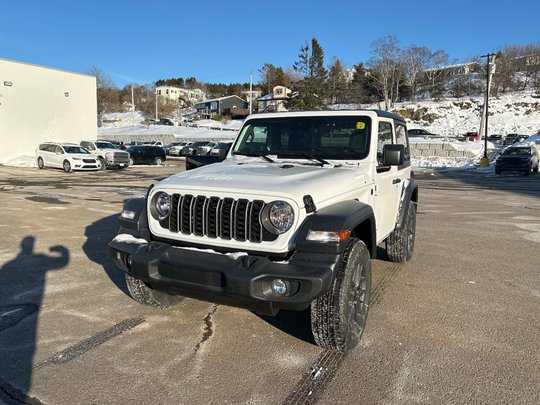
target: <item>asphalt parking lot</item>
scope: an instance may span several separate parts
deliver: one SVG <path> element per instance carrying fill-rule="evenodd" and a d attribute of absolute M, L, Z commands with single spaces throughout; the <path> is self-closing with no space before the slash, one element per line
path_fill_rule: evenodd
<path fill-rule="evenodd" d="M 79 173 L 0 166 L 0 404 L 291 404 L 296 403 L 345 404 L 536 404 L 540 403 L 540 177 L 497 176 L 472 172 L 418 172 L 420 192 L 415 255 L 410 263 L 400 264 L 384 261 L 384 251 L 373 264 L 373 301 L 364 338 L 355 350 L 345 355 L 324 351 L 314 344 L 306 313 L 282 313 L 276 318 L 260 316 L 246 310 L 189 299 L 166 311 L 143 306 L 130 299 L 121 274 L 108 261 L 105 248 L 118 229 L 117 217 L 125 200 L 143 194 L 151 183 L 184 169 L 178 160 L 161 167 L 132 167 L 122 171 Z"/>

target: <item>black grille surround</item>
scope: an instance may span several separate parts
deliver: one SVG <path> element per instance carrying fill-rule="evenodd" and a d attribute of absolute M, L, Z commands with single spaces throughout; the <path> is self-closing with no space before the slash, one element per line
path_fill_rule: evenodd
<path fill-rule="evenodd" d="M 228 240 L 247 241 L 257 243 L 276 240 L 278 236 L 267 231 L 262 225 L 261 214 L 267 203 L 260 200 L 250 201 L 246 199 L 239 199 L 201 196 L 173 194 L 171 198 L 171 209 L 168 223 L 161 222 L 162 226 L 167 226 L 170 232 L 188 235 L 203 236 Z"/>

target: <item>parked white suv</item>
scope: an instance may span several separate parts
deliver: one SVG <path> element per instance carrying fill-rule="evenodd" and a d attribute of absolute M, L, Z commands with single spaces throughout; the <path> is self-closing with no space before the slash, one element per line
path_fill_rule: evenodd
<path fill-rule="evenodd" d="M 105 141 L 81 141 L 80 145 L 89 150 L 89 151 L 97 156 L 101 164 L 101 169 L 110 168 L 115 168 L 122 169 L 129 166 L 130 158 L 129 152 L 118 149 L 113 143 Z"/>
<path fill-rule="evenodd" d="M 358 343 L 366 324 L 371 294 L 371 259 L 376 256 L 378 245 L 385 242 L 389 260 L 402 263 L 412 257 L 415 237 L 418 190 L 411 173 L 408 138 L 404 118 L 384 111 L 358 110 L 258 114 L 247 118 L 224 161 L 174 175 L 162 181 L 149 190 L 147 197 L 128 200 L 121 215 L 119 235 L 109 244 L 109 255 L 117 267 L 125 272 L 127 284 L 133 298 L 144 304 L 160 307 L 172 306 L 185 296 L 245 307 L 260 313 L 274 315 L 281 309 L 294 310 L 311 309 L 311 329 L 319 346 L 342 352 L 350 350 Z"/>
<path fill-rule="evenodd" d="M 40 144 L 35 153 L 37 164 L 40 169 L 46 167 L 61 168 L 66 172 L 70 172 L 74 170 L 101 170 L 101 164 L 98 158 L 83 147 L 79 145 L 71 143 L 55 143 L 50 142 Z"/>

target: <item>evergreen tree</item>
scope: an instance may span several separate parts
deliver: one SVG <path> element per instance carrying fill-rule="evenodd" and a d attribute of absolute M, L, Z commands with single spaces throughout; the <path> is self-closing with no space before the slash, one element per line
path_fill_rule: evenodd
<path fill-rule="evenodd" d="M 312 38 L 311 48 L 308 43 L 301 47 L 298 61 L 293 64 L 293 69 L 303 77 L 292 85 L 292 96 L 288 99 L 287 108 L 294 110 L 316 110 L 321 109 L 326 105 L 327 87 L 327 72 L 324 66 L 324 52 L 316 38 Z"/>
<path fill-rule="evenodd" d="M 347 80 L 347 72 L 343 64 L 340 59 L 334 58 L 332 63 L 329 69 L 329 82 L 330 100 L 331 104 L 336 104 L 343 103 L 348 101 L 348 97 L 349 90 Z"/>

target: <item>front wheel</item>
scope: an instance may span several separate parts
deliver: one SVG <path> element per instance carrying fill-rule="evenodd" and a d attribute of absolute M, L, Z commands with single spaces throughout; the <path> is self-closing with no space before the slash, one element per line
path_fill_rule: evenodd
<path fill-rule="evenodd" d="M 66 159 L 63 163 L 63 170 L 66 172 L 71 172 L 72 170 L 72 168 L 70 162 L 67 160 Z"/>
<path fill-rule="evenodd" d="M 42 158 L 40 156 L 37 160 L 37 164 L 39 169 L 43 169 L 44 167 L 44 162 Z"/>
<path fill-rule="evenodd" d="M 183 298 L 182 296 L 174 295 L 152 289 L 149 287 L 142 281 L 127 274 L 125 274 L 125 278 L 128 289 L 133 299 L 142 304 L 163 309 L 171 307 L 179 303 Z"/>
<path fill-rule="evenodd" d="M 311 327 L 316 343 L 321 347 L 339 352 L 346 352 L 351 350 L 358 344 L 365 328 L 370 303 L 371 287 L 371 265 L 370 254 L 364 242 L 357 239 L 350 239 L 341 263 L 336 271 L 331 289 L 311 303 Z"/>
<path fill-rule="evenodd" d="M 389 260 L 393 262 L 403 263 L 411 259 L 413 253 L 415 240 L 416 220 L 416 206 L 414 202 L 410 201 L 403 227 L 399 229 L 396 228 L 388 237 L 386 241 L 386 248 Z"/>
<path fill-rule="evenodd" d="M 106 164 L 104 159 L 100 157 L 98 158 L 101 165 L 100 170 L 106 170 Z"/>
<path fill-rule="evenodd" d="M 157 156 L 154 160 L 154 164 L 159 166 L 160 165 L 162 164 L 162 159 L 158 157 Z"/>

